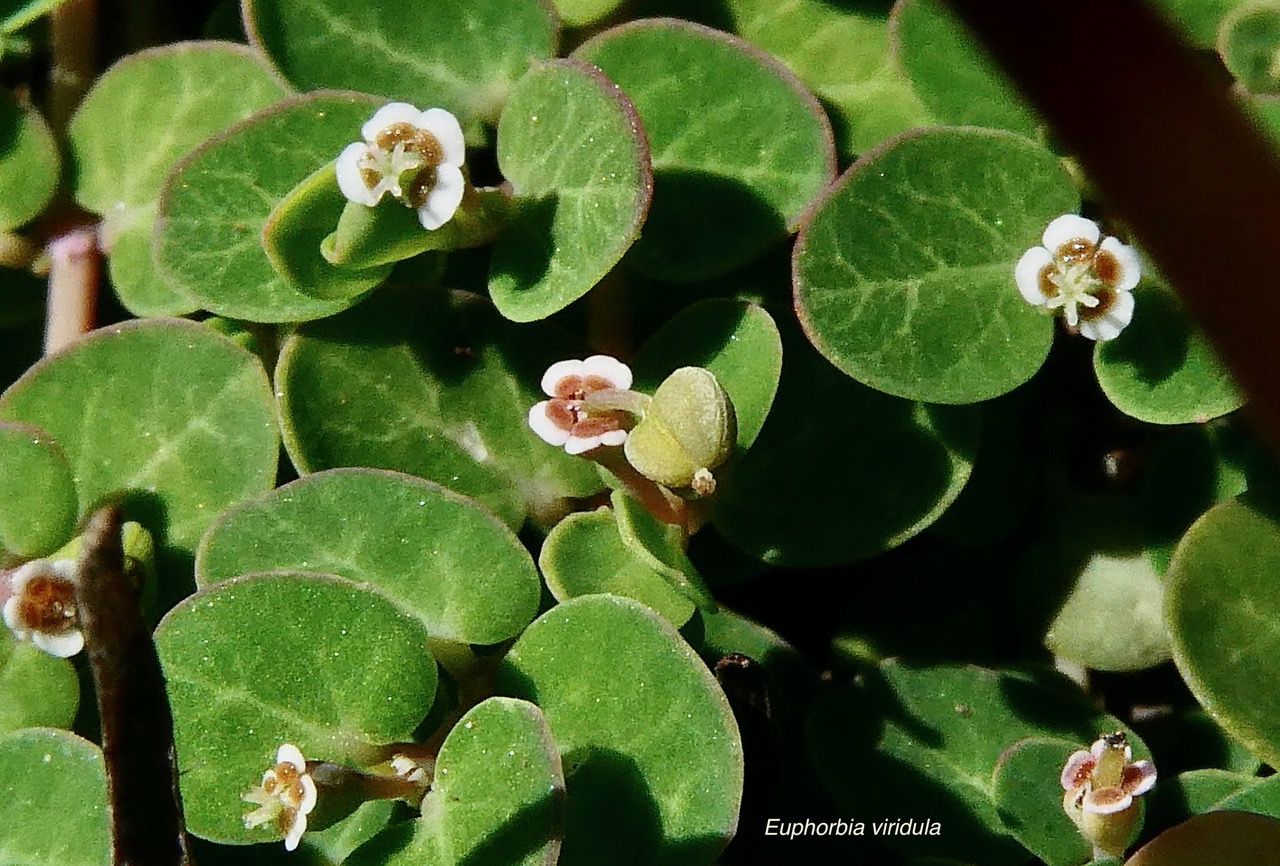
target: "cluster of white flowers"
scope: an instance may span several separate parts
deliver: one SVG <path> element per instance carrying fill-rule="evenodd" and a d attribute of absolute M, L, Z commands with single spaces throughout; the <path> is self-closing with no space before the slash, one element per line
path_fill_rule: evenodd
<path fill-rule="evenodd" d="M 1141 263 L 1136 251 L 1113 237 L 1103 239 L 1098 224 L 1079 215 L 1067 214 L 1054 219 L 1043 232 L 1043 246 L 1033 247 L 1022 256 L 1015 268 L 1015 281 L 1022 296 L 1027 302 L 1048 312 L 1061 310 L 1067 325 L 1078 329 L 1080 334 L 1096 341 L 1112 340 L 1130 323 L 1134 310 L 1133 290 L 1141 279 Z"/>
<path fill-rule="evenodd" d="M 336 159 L 335 168 L 339 188 L 348 200 L 372 208 L 387 194 L 416 210 L 421 224 L 428 230 L 438 229 L 453 217 L 463 198 L 467 183 L 461 170 L 465 157 L 465 142 L 459 122 L 451 113 L 438 107 L 420 111 L 408 103 L 390 103 L 379 109 L 360 129 L 365 141 L 349 144 Z"/>
<path fill-rule="evenodd" d="M 284 834 L 286 850 L 292 851 L 296 849 L 307 826 L 307 817 L 315 808 L 318 798 L 318 790 L 314 780 L 307 770 L 305 758 L 298 747 L 287 743 L 279 747 L 274 765 L 264 773 L 260 784 L 242 796 L 243 800 L 259 807 L 243 817 L 245 826 L 250 829 L 266 823 L 275 822 L 280 832 Z"/>
<path fill-rule="evenodd" d="M 73 559 L 54 561 L 34 560 L 23 565 L 10 576 L 10 594 L 3 606 L 3 617 L 5 624 L 19 640 L 30 640 L 33 644 L 51 655 L 66 658 L 76 655 L 84 649 L 84 638 L 80 629 L 75 594 L 76 565 Z"/>

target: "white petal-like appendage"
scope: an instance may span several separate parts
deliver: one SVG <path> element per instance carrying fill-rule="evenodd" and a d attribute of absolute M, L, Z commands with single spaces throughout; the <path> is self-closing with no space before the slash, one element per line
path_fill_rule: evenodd
<path fill-rule="evenodd" d="M 69 658 L 84 650 L 84 638 L 82 632 L 77 629 L 59 634 L 53 635 L 38 631 L 31 632 L 31 640 L 37 647 L 50 654 L 62 658 Z"/>
<path fill-rule="evenodd" d="M 465 141 L 462 129 L 456 117 L 446 110 L 439 108 L 431 108 L 422 112 L 416 122 L 417 127 L 425 130 L 435 137 L 442 147 L 444 164 L 461 168 L 465 159 Z"/>
<path fill-rule="evenodd" d="M 1082 778 L 1087 776 L 1096 767 L 1097 759 L 1089 751 L 1078 750 L 1070 755 L 1060 775 L 1060 785 L 1065 790 L 1074 790 L 1081 782 Z"/>
<path fill-rule="evenodd" d="M 633 374 L 628 366 L 615 358 L 605 355 L 594 355 L 589 357 L 582 362 L 582 375 L 587 376 L 598 376 L 607 380 L 611 383 L 613 388 L 620 390 L 629 390 L 633 382 Z"/>
<path fill-rule="evenodd" d="M 296 814 L 285 837 L 285 847 L 287 851 L 291 852 L 295 850 L 300 842 L 301 838 L 305 832 L 307 824 L 307 818 L 305 814 L 299 811 Z"/>
<path fill-rule="evenodd" d="M 1046 228 L 1042 238 L 1044 247 L 1050 251 L 1054 251 L 1067 242 L 1078 239 L 1083 239 L 1092 244 L 1096 244 L 1101 236 L 1100 229 L 1096 222 L 1074 214 L 1067 214 L 1055 218 Z"/>
<path fill-rule="evenodd" d="M 628 435 L 628 431 L 620 429 L 613 430 L 600 434 L 600 444 L 606 446 L 616 446 L 624 444 Z"/>
<path fill-rule="evenodd" d="M 1086 794 L 1081 805 L 1083 811 L 1098 814 L 1111 814 L 1122 811 L 1132 804 L 1133 798 L 1118 787 L 1107 787 L 1093 790 Z"/>
<path fill-rule="evenodd" d="M 3 620 L 5 624 L 14 634 L 20 640 L 26 639 L 29 633 L 18 620 L 18 614 L 19 599 L 16 593 L 7 599 L 3 607 Z"/>
<path fill-rule="evenodd" d="M 372 142 L 377 134 L 389 126 L 396 123 L 405 123 L 416 126 L 420 113 L 416 107 L 404 102 L 395 102 L 383 106 L 367 121 L 361 127 L 362 136 L 368 142 Z"/>
<path fill-rule="evenodd" d="M 305 758 L 300 750 L 293 744 L 285 743 L 278 748 L 276 759 L 277 763 L 286 763 L 291 765 L 301 773 L 305 772 L 306 766 Z"/>
<path fill-rule="evenodd" d="M 420 222 L 426 230 L 435 230 L 448 222 L 455 214 L 462 200 L 465 189 L 465 180 L 460 169 L 451 165 L 441 165 L 436 170 L 436 180 L 424 203 L 417 211 Z"/>
<path fill-rule="evenodd" d="M 350 201 L 369 207 L 376 205 L 384 191 L 380 183 L 377 190 L 367 187 L 361 175 L 360 162 L 368 151 L 368 145 L 356 142 L 349 145 L 342 151 L 335 162 L 335 172 L 340 191 Z"/>
<path fill-rule="evenodd" d="M 1155 784 L 1157 775 L 1155 766 L 1149 761 L 1141 760 L 1126 766 L 1123 773 L 1122 788 L 1132 796 L 1138 796 L 1151 789 Z"/>
<path fill-rule="evenodd" d="M 576 360 L 566 360 L 553 363 L 544 374 L 540 384 L 545 394 L 556 397 L 556 386 L 564 378 L 568 376 L 580 376 L 585 375 L 582 361 Z"/>
<path fill-rule="evenodd" d="M 1085 338 L 1098 342 L 1105 342 L 1119 335 L 1120 329 L 1109 323 L 1105 316 L 1097 319 L 1080 321 L 1078 328 L 1078 333 Z"/>
<path fill-rule="evenodd" d="M 1033 247 L 1023 254 L 1015 268 L 1015 280 L 1020 293 L 1027 302 L 1037 306 L 1044 307 L 1048 300 L 1041 290 L 1039 276 L 1044 267 L 1052 263 L 1052 257 L 1048 250 L 1043 247 Z"/>
<path fill-rule="evenodd" d="M 1098 250 L 1110 253 L 1118 263 L 1120 270 L 1114 288 L 1123 291 L 1128 291 L 1137 286 L 1141 278 L 1141 261 L 1135 249 L 1120 242 L 1117 238 L 1107 237 L 1100 246 Z"/>
<path fill-rule="evenodd" d="M 573 455 L 579 455 L 600 446 L 602 437 L 598 435 L 586 437 L 579 437 L 570 435 L 564 446 L 567 453 Z"/>
<path fill-rule="evenodd" d="M 12 593 L 16 596 L 22 593 L 29 582 L 35 577 L 47 574 L 54 569 L 48 560 L 38 559 L 26 563 L 12 573 L 10 580 Z"/>
<path fill-rule="evenodd" d="M 75 582 L 77 575 L 77 567 L 75 559 L 61 559 L 49 563 L 49 570 L 59 577 L 69 582 Z"/>
<path fill-rule="evenodd" d="M 1124 291 L 1118 293 L 1111 307 L 1107 312 L 1107 316 L 1117 323 L 1121 327 L 1127 326 L 1132 321 L 1135 305 L 1135 300 L 1132 292 Z"/>
<path fill-rule="evenodd" d="M 302 800 L 298 808 L 299 813 L 304 816 L 310 814 L 315 808 L 318 798 L 318 791 L 315 783 L 312 777 L 308 774 L 303 774 L 300 779 L 303 790 L 303 795 Z"/>
<path fill-rule="evenodd" d="M 544 401 L 532 406 L 528 416 L 528 422 L 531 429 L 544 441 L 551 445 L 559 447 L 565 445 L 570 435 L 569 431 L 555 424 L 548 416 L 546 410 L 549 401 Z"/>

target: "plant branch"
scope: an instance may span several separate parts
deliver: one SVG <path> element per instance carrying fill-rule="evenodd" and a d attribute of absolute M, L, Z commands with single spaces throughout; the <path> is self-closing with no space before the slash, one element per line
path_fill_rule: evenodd
<path fill-rule="evenodd" d="M 95 232 L 88 228 L 80 228 L 54 239 L 48 246 L 49 264 L 45 341 L 44 348 L 45 354 L 52 354 L 75 341 L 94 327 L 101 262 Z"/>

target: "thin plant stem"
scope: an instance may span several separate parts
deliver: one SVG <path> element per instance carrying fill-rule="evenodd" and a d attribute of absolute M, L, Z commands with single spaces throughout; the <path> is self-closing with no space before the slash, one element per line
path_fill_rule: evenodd
<path fill-rule="evenodd" d="M 97 0 L 68 0 L 53 10 L 51 26 L 52 51 L 51 86 L 49 119 L 55 131 L 64 133 L 72 115 L 95 77 L 97 18 Z"/>
<path fill-rule="evenodd" d="M 88 228 L 80 228 L 54 239 L 48 246 L 49 258 L 48 293 L 44 350 L 46 355 L 56 352 L 77 340 L 95 326 L 97 298 L 101 261 L 95 231 Z"/>

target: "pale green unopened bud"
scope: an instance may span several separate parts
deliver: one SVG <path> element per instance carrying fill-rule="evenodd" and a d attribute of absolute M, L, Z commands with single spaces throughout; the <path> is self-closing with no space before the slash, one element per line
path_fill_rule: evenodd
<path fill-rule="evenodd" d="M 704 368 L 684 367 L 673 372 L 658 388 L 642 420 L 632 429 L 625 443 L 625 456 L 635 469 L 648 478 L 669 488 L 693 488 L 702 496 L 714 490 L 715 481 L 711 471 L 725 462 L 732 453 L 736 440 L 736 415 L 730 398 L 713 374 Z"/>

